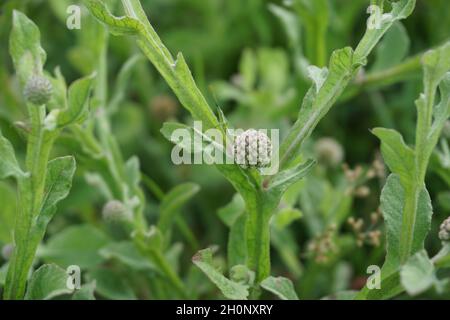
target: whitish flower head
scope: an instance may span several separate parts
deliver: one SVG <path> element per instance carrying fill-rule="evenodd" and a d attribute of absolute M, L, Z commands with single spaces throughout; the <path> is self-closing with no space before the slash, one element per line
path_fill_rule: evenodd
<path fill-rule="evenodd" d="M 267 135 L 262 132 L 253 129 L 249 129 L 236 137 L 234 144 L 234 152 L 235 162 L 244 168 L 253 167 L 259 168 L 268 166 L 270 163 L 272 150 L 272 146 L 270 140 Z"/>
<path fill-rule="evenodd" d="M 344 152 L 342 146 L 335 140 L 331 138 L 322 138 L 316 141 L 315 148 L 315 152 L 319 162 L 329 166 L 336 166 L 342 162 L 344 158 Z"/>
<path fill-rule="evenodd" d="M 36 75 L 32 75 L 28 80 L 24 88 L 24 93 L 23 91 L 24 96 L 27 101 L 39 106 L 45 104 L 49 101 L 51 97 L 53 92 L 53 88 L 51 82 L 45 77 Z"/>
<path fill-rule="evenodd" d="M 443 241 L 450 241 L 450 217 L 443 221 L 443 222 L 440 227 L 439 236 L 439 238 Z"/>
<path fill-rule="evenodd" d="M 128 218 L 128 211 L 126 207 L 121 201 L 116 200 L 112 200 L 108 202 L 107 202 L 103 208 L 102 213 L 103 218 L 107 221 L 119 221 L 124 220 Z"/>

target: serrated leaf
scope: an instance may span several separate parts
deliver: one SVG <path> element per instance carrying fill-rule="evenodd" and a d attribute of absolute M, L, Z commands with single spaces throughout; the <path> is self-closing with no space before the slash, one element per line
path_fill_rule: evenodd
<path fill-rule="evenodd" d="M 372 131 L 381 141 L 381 150 L 384 160 L 392 172 L 399 176 L 403 186 L 406 188 L 411 184 L 414 177 L 415 166 L 414 151 L 409 147 L 405 143 L 402 136 L 396 130 L 381 128 L 376 128 Z"/>
<path fill-rule="evenodd" d="M 16 159 L 15 153 L 13 147 L 9 141 L 9 140 L 4 137 L 0 130 L 0 152 L 1 156 L 0 161 L 0 179 L 4 179 L 8 177 L 13 176 L 19 178 L 26 176 L 26 175 L 21 169 Z"/>
<path fill-rule="evenodd" d="M 199 251 L 192 259 L 193 263 L 204 272 L 204 273 L 220 290 L 225 297 L 229 299 L 238 300 L 246 300 L 249 294 L 247 286 L 231 281 L 218 271 L 213 265 L 212 250 L 210 248 Z"/>
<path fill-rule="evenodd" d="M 93 226 L 87 225 L 79 225 L 70 227 L 55 235 L 43 246 L 39 252 L 39 256 L 46 261 L 53 262 L 65 267 L 72 265 L 76 265 L 83 269 L 87 268 L 91 268 L 101 263 L 103 260 L 99 253 L 100 249 L 106 246 L 110 240 L 105 234 Z"/>
<path fill-rule="evenodd" d="M 48 264 L 42 266 L 34 272 L 30 280 L 26 294 L 24 299 L 31 300 L 48 300 L 61 295 L 68 294 L 72 293 L 73 291 L 67 288 L 67 282 L 68 276 L 65 270 L 53 264 Z"/>
<path fill-rule="evenodd" d="M 104 2 L 99 0 L 84 0 L 85 4 L 93 16 L 109 27 L 111 32 L 115 35 L 134 35 L 138 34 L 143 27 L 139 20 L 126 16 L 121 17 L 117 17 L 111 14 Z"/>
<path fill-rule="evenodd" d="M 299 300 L 291 280 L 283 277 L 271 277 L 273 276 L 267 278 L 261 282 L 261 286 L 266 290 L 271 292 L 276 295 L 283 300 Z"/>
<path fill-rule="evenodd" d="M 409 294 L 413 296 L 421 293 L 427 290 L 436 283 L 437 279 L 435 275 L 435 269 L 433 263 L 429 258 L 425 250 L 421 250 L 414 255 L 410 257 L 406 264 L 401 268 L 400 274 L 401 278 L 401 282 L 403 286 Z"/>

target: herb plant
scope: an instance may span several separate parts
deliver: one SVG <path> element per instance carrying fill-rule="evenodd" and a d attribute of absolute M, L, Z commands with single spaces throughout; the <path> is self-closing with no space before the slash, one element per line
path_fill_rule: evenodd
<path fill-rule="evenodd" d="M 403 24 L 414 18 L 416 0 L 382 1 L 354 1 L 344 6 L 325 0 L 296 0 L 284 5 L 254 1 L 247 5 L 227 2 L 225 20 L 220 23 L 208 16 L 222 13 L 217 1 L 193 5 L 194 14 L 202 13 L 207 32 L 196 28 L 165 33 L 161 16 L 150 23 L 151 9 L 160 5 L 133 0 L 110 1 L 84 0 L 83 28 L 73 35 L 68 55 L 54 63 L 54 48 L 50 59 L 51 65 L 63 64 L 52 73 L 45 70 L 46 58 L 39 29 L 11 0 L 10 54 L 18 83 L 6 80 L 13 76 L 1 70 L 0 83 L 8 84 L 0 95 L 0 179 L 0 200 L 6 209 L 0 215 L 0 242 L 4 263 L 0 270 L 0 285 L 4 299 L 95 299 L 196 299 L 200 298 L 257 299 L 275 296 L 281 299 L 317 298 L 340 299 L 385 299 L 426 294 L 449 296 L 448 280 L 439 273 L 448 270 L 450 251 L 448 214 L 450 175 L 448 121 L 450 114 L 450 46 L 445 31 L 433 41 L 433 48 L 407 57 L 411 41 Z M 187 154 L 203 152 L 173 135 L 181 129 L 202 142 L 201 148 L 211 148 L 234 161 L 214 164 L 219 176 L 208 165 L 176 166 L 169 162 L 173 144 Z M 354 133 L 355 119 L 347 127 L 336 120 L 351 118 L 345 106 L 362 101 L 363 108 L 373 104 L 372 134 L 380 140 L 381 156 L 375 153 L 376 142 L 367 142 L 371 134 Z M 359 16 L 369 4 L 381 10 L 375 24 L 371 15 L 364 32 L 356 32 L 355 41 L 349 37 Z M 357 276 L 382 263 L 379 288 L 370 288 L 370 278 Z M 273 146 L 268 136 L 254 130 L 261 128 L 280 129 L 281 144 Z M 49 0 L 49 8 L 64 22 L 66 1 Z M 272 48 L 275 27 L 285 30 L 286 48 Z M 225 81 L 227 62 L 240 55 L 238 74 Z M 370 164 L 342 163 L 360 153 L 376 158 Z M 169 49 L 181 38 L 193 43 L 175 57 Z M 78 267 L 83 275 L 77 288 L 68 286 L 68 275 Z M 416 121 L 412 121 L 411 95 L 423 90 L 416 102 Z M 225 44 L 228 37 L 231 43 L 249 48 L 235 52 Z M 207 132 L 214 128 L 222 134 L 218 144 Z M 277 172 L 263 174 L 271 159 L 277 166 Z M 426 236 L 433 238 L 433 250 L 426 250 Z M 26 107 L 26 114 L 20 114 L 8 105 Z M 229 130 L 241 127 L 247 130 L 232 137 Z M 84 75 L 67 87 L 62 69 L 70 80 Z M 339 136 L 351 140 L 343 146 L 334 140 Z M 447 214 L 432 220 L 433 210 Z M 252 29 L 245 38 L 247 16 Z M 231 156 L 226 144 L 229 138 L 233 143 Z M 353 41 L 356 45 L 329 51 Z M 222 106 L 213 108 L 211 99 Z M 391 92 L 392 85 L 403 89 Z M 214 82 L 209 73 L 219 75 Z M 151 120 L 143 120 L 148 110 Z M 234 28 L 242 31 L 242 40 Z M 142 107 L 150 101 L 150 110 Z M 177 110 L 178 101 L 185 110 Z M 404 116 L 397 120 L 396 111 Z"/>

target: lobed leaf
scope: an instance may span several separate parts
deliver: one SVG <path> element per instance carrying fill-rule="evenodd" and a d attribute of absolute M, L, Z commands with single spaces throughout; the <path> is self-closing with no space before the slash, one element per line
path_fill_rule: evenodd
<path fill-rule="evenodd" d="M 204 272 L 204 273 L 220 290 L 225 297 L 229 299 L 238 300 L 246 300 L 249 294 L 248 287 L 242 284 L 234 282 L 230 280 L 221 274 L 213 265 L 212 250 L 209 248 L 199 251 L 192 259 L 193 263 L 200 269 Z"/>

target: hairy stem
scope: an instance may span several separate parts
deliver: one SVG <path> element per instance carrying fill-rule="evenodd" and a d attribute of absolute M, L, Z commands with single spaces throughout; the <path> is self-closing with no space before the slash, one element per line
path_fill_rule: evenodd
<path fill-rule="evenodd" d="M 30 106 L 29 111 L 32 129 L 28 137 L 26 163 L 27 170 L 30 175 L 19 180 L 19 206 L 15 229 L 15 249 L 8 270 L 5 287 L 5 291 L 4 295 L 5 299 L 21 299 L 24 297 L 28 275 L 34 259 L 38 244 L 42 239 L 42 235 L 34 234 L 32 229 L 34 220 L 40 212 L 44 194 L 47 166 L 51 149 L 53 145 L 55 134 L 46 131 L 43 125 L 45 114 L 45 106 L 38 107 Z"/>

